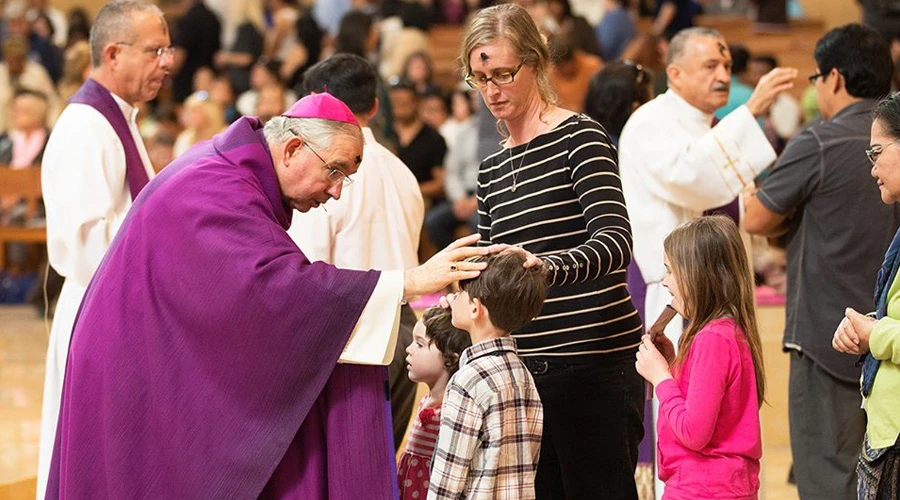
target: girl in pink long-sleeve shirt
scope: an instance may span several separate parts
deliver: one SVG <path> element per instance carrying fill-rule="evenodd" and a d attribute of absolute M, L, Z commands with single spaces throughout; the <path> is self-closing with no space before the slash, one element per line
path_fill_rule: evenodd
<path fill-rule="evenodd" d="M 759 462 L 762 454 L 759 414 L 765 388 L 761 346 L 754 310 L 754 287 L 742 241 L 733 221 L 723 216 L 700 217 L 679 227 L 666 238 L 664 245 L 667 274 L 663 282 L 672 296 L 672 307 L 689 321 L 679 341 L 677 358 L 671 341 L 663 335 L 654 340 L 645 335 L 637 356 L 636 366 L 639 373 L 655 387 L 659 403 L 658 430 L 658 463 L 660 479 L 666 483 L 663 500 L 700 499 L 757 499 L 759 486 Z"/>

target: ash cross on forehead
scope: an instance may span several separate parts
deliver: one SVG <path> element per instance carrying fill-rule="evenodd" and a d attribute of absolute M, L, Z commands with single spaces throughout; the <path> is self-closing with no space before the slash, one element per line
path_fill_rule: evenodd
<path fill-rule="evenodd" d="M 721 55 L 724 56 L 726 55 L 727 46 L 720 41 L 716 43 Z"/>
<path fill-rule="evenodd" d="M 486 62 L 489 58 L 488 54 L 484 52 L 481 52 L 480 54 L 480 58 L 482 62 Z"/>

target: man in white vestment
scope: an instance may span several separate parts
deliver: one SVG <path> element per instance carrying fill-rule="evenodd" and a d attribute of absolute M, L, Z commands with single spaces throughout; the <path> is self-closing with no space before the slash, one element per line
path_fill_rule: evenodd
<path fill-rule="evenodd" d="M 666 236 L 679 225 L 711 209 L 731 203 L 744 189 L 752 186 L 754 178 L 775 160 L 776 155 L 755 118 L 765 114 L 779 93 L 792 87 L 798 71 L 788 68 L 776 68 L 762 78 L 747 103 L 737 108 L 713 127 L 713 112 L 728 101 L 732 59 L 723 36 L 713 29 L 696 27 L 680 31 L 671 41 L 667 69 L 669 90 L 632 113 L 622 132 L 618 149 L 620 174 L 633 233 L 633 258 L 646 286 L 646 297 L 643 304 L 636 304 L 639 310 L 643 309 L 645 325 L 652 324 L 672 298 L 661 282 L 665 276 L 663 242 Z M 669 323 L 665 333 L 677 347 L 683 322 L 677 319 Z M 657 480 L 657 497 L 662 493 L 662 484 Z M 636 290 L 630 290 L 633 296 L 641 296 Z"/>
<path fill-rule="evenodd" d="M 317 93 L 326 91 L 346 103 L 361 125 L 365 143 L 362 163 L 340 199 L 331 199 L 319 210 L 312 210 L 305 213 L 294 211 L 293 222 L 288 232 L 310 261 L 320 260 L 342 268 L 365 270 L 371 269 L 394 270 L 409 269 L 418 265 L 417 253 L 424 216 L 424 202 L 415 176 L 399 158 L 377 142 L 368 122 L 378 109 L 377 92 L 378 76 L 374 67 L 362 57 L 349 54 L 337 54 L 307 70 L 304 79 L 304 91 Z M 411 341 L 416 316 L 407 304 L 401 308 L 400 327 L 390 368 L 391 402 L 395 449 L 399 447 L 410 418 L 416 393 L 416 384 L 409 380 L 404 351 Z"/>
<path fill-rule="evenodd" d="M 130 185 L 126 167 L 129 157 L 137 169 L 143 168 L 144 183 L 155 174 L 136 124 L 137 104 L 154 99 L 173 65 L 170 37 L 164 16 L 156 6 L 133 0 L 105 4 L 98 14 L 91 29 L 90 41 L 93 67 L 90 84 L 111 96 L 121 113 L 133 143 L 126 147 L 110 120 L 96 108 L 84 103 L 71 103 L 61 114 L 49 138 L 43 160 L 42 187 L 47 216 L 47 242 L 50 264 L 65 279 L 53 321 L 47 354 L 37 481 L 37 499 L 43 499 L 55 438 L 63 379 L 73 323 L 85 290 L 132 203 L 132 193 L 141 186 Z"/>
<path fill-rule="evenodd" d="M 644 321 L 648 323 L 653 321 L 669 301 L 669 294 L 661 284 L 665 274 L 663 259 L 663 240 L 677 226 L 709 210 L 730 203 L 746 188 L 751 186 L 755 177 L 774 161 L 776 156 L 755 119 L 768 110 L 778 93 L 791 88 L 797 73 L 795 69 L 777 68 L 762 78 L 747 103 L 734 110 L 713 127 L 713 112 L 728 101 L 731 59 L 726 42 L 717 31 L 706 28 L 691 28 L 679 32 L 671 41 L 667 71 L 669 90 L 635 111 L 623 129 L 619 145 L 620 172 L 634 237 L 633 256 L 647 286 Z M 666 331 L 676 344 L 681 322 L 674 320 Z"/>

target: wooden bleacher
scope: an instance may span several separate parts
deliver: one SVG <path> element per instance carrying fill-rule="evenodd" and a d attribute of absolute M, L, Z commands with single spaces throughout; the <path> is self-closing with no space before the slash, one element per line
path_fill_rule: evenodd
<path fill-rule="evenodd" d="M 0 166 L 0 196 L 17 196 L 25 198 L 28 202 L 27 221 L 37 212 L 38 203 L 41 196 L 41 168 L 12 169 L 6 166 Z M 4 268 L 6 264 L 5 251 L 6 243 L 11 242 L 36 243 L 46 243 L 46 231 L 45 227 L 9 226 L 0 225 L 0 268 Z"/>
<path fill-rule="evenodd" d="M 699 16 L 696 20 L 697 25 L 711 27 L 720 31 L 728 43 L 745 45 L 752 55 L 772 55 L 779 59 L 780 65 L 798 68 L 799 74 L 792 93 L 797 98 L 808 85 L 807 76 L 816 72 L 816 65 L 812 56 L 816 42 L 825 32 L 824 22 L 817 20 L 794 20 L 790 22 L 789 29 L 782 33 L 760 33 L 755 31 L 753 22 L 744 17 L 732 16 Z M 460 81 L 460 65 L 458 59 L 461 48 L 463 27 L 452 25 L 436 25 L 429 30 L 429 47 L 433 59 L 434 79 L 442 88 L 451 89 Z M 649 26 L 649 20 L 642 19 L 638 26 L 639 30 L 646 31 Z"/>
<path fill-rule="evenodd" d="M 461 48 L 463 27 L 455 25 L 435 25 L 428 31 L 429 41 L 429 51 L 433 60 L 433 74 L 435 82 L 443 89 L 454 89 L 461 79 L 459 56 Z"/>

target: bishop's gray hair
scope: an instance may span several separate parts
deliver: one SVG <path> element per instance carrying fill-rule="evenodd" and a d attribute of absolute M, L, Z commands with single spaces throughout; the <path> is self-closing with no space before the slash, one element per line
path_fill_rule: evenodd
<path fill-rule="evenodd" d="M 97 68 L 102 64 L 104 47 L 109 43 L 122 42 L 131 42 L 134 38 L 134 31 L 132 15 L 139 12 L 148 12 L 156 14 L 163 18 L 163 13 L 156 5 L 138 0 L 120 0 L 105 4 L 99 11 L 90 30 L 90 43 L 92 67 Z"/>
<path fill-rule="evenodd" d="M 360 127 L 349 123 L 317 118 L 294 118 L 282 116 L 277 116 L 270 119 L 264 126 L 264 134 L 267 141 L 273 145 L 280 145 L 298 135 L 315 148 L 327 149 L 332 145 L 334 137 L 338 135 L 347 135 L 362 143 L 363 139 Z"/>
<path fill-rule="evenodd" d="M 687 48 L 688 42 L 691 38 L 698 37 L 708 37 L 722 39 L 724 44 L 724 39 L 720 32 L 714 29 L 706 27 L 691 27 L 679 31 L 671 40 L 669 46 L 667 63 L 671 64 L 683 56 Z"/>

